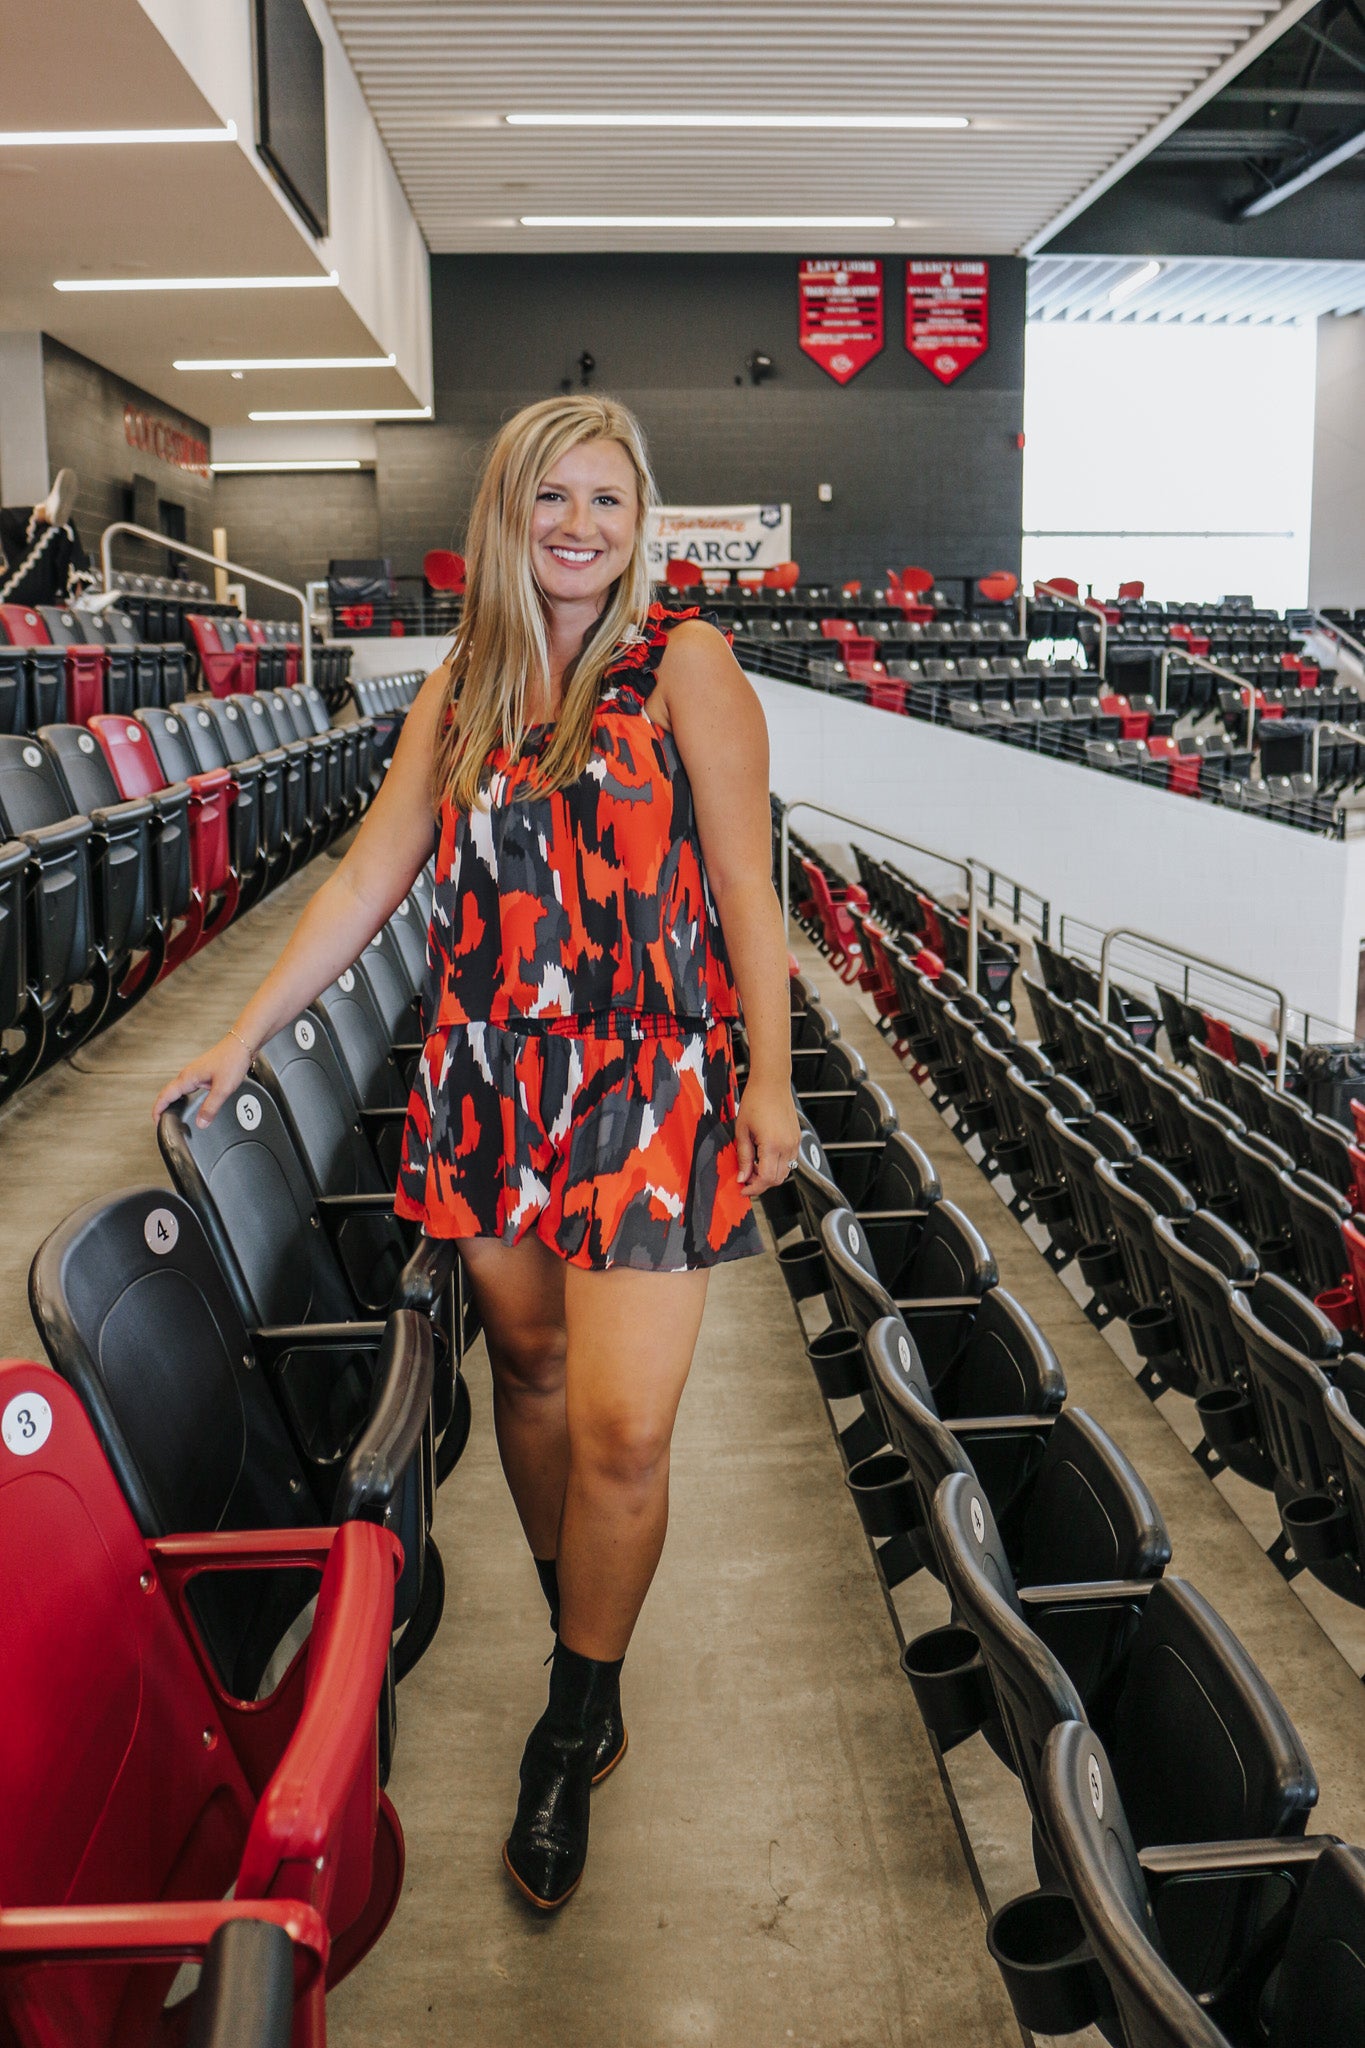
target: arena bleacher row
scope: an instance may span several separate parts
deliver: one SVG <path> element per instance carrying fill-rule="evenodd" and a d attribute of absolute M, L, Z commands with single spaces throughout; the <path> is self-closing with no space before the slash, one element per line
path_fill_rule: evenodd
<path fill-rule="evenodd" d="M 1073 1405 L 1048 1335 L 1001 1284 L 989 1242 L 943 1192 L 933 1160 L 907 1133 L 811 981 L 792 966 L 794 1082 L 805 1125 L 794 1180 L 764 1199 L 862 1522 L 887 1596 L 919 1573 L 942 1582 L 945 1621 L 905 1643 L 902 1665 L 941 1755 L 979 1733 L 1016 1776 L 1031 1817 L 1038 1888 L 994 1912 L 985 1937 L 1022 2026 L 1050 2036 L 1094 2025 L 1133 2048 L 1203 2048 L 1350 2039 L 1361 2019 L 1365 1870 L 1358 1853 L 1307 1829 L 1319 1781 L 1299 1734 L 1240 1641 L 1196 1587 L 1165 1572 L 1172 1552 L 1161 1511 L 1139 1473 L 1094 1419 Z M 1013 1023 L 1013 986 L 967 984 L 926 941 L 941 907 L 904 875 L 860 852 L 857 885 L 793 838 L 791 900 L 831 970 L 872 1002 L 884 1037 L 1057 1269 L 1074 1273 L 1096 1328 L 1126 1323 L 1150 1399 L 1176 1393 L 1196 1406 L 1203 1433 L 1193 1455 L 1207 1478 L 1230 1469 L 1275 1499 L 1282 1531 L 1269 1556 L 1288 1579 L 1306 1573 L 1355 1607 L 1365 1601 L 1365 1293 L 1355 1293 L 1351 1212 L 1365 1182 L 1355 1133 L 1272 1086 L 1258 1041 L 1164 991 L 1159 1008 L 1117 985 L 1102 1020 L 1089 964 L 1040 945 L 1044 982 L 1020 977 L 1040 1036 L 1025 1040 Z"/>
<path fill-rule="evenodd" d="M 213 692 L 189 692 L 182 648 L 156 643 L 121 650 L 83 641 L 14 649 L 13 683 L 36 722 L 0 736 L 0 1100 L 88 1041 L 356 822 L 381 777 L 421 675 L 408 673 L 353 685 L 357 717 L 335 725 L 317 685 L 264 685 L 254 656 L 285 651 L 252 645 L 250 667 L 215 675 Z M 126 677 L 148 653 L 149 698 L 109 711 L 109 656 L 122 650 L 131 654 Z"/>
<path fill-rule="evenodd" d="M 724 592 L 706 600 L 732 634 L 739 660 L 754 671 L 898 715 L 910 716 L 1317 833 L 1341 836 L 1365 823 L 1356 800 L 1365 790 L 1365 716 L 1358 684 L 1316 661 L 1304 648 L 1312 622 L 1231 604 L 1163 606 L 1135 598 L 1107 607 L 1103 671 L 1094 615 L 1054 598 L 1030 599 L 1024 607 L 987 602 L 969 610 L 935 590 L 913 605 L 884 590 L 868 595 L 797 588 Z"/>
<path fill-rule="evenodd" d="M 248 1077 L 206 1131 L 196 1126 L 197 1097 L 166 1110 L 158 1134 L 171 1185 L 116 1191 L 75 1211 L 37 1251 L 30 1276 L 31 1310 L 56 1374 L 12 1360 L 0 1367 L 4 1426 L 40 1438 L 0 1497 L 6 1554 L 29 1560 L 51 1598 L 7 1617 L 6 1669 L 29 1704 L 49 1700 L 48 1662 L 62 1701 L 144 1694 L 108 1742 L 87 1743 L 73 1772 L 64 1714 L 37 1715 L 24 1734 L 25 1782 L 14 1789 L 6 1871 L 6 1957 L 71 1967 L 32 1971 L 16 2008 L 41 2031 L 59 2003 L 63 2040 L 105 2038 L 113 2001 L 125 2039 L 161 2039 L 161 2007 L 180 1960 L 213 1954 L 200 1985 L 192 2039 L 209 2048 L 211 2015 L 237 2017 L 222 2043 L 325 2043 L 324 1995 L 382 1935 L 403 1884 L 403 1830 L 383 1790 L 399 1728 L 395 1688 L 429 1646 L 441 1617 L 445 1574 L 429 1532 L 436 1490 L 464 1451 L 471 1411 L 458 1365 L 473 1331 L 449 1246 L 433 1245 L 393 1216 L 393 1160 L 414 1057 L 431 883 L 427 872 L 355 965 L 257 1053 Z M 95 1615 L 93 1589 L 108 1587 L 107 1612 Z"/>

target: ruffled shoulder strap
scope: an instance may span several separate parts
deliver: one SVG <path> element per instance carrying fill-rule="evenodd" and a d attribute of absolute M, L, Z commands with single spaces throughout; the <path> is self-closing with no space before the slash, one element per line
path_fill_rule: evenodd
<path fill-rule="evenodd" d="M 668 636 L 675 626 L 686 621 L 699 618 L 720 630 L 718 616 L 697 606 L 671 609 L 656 601 L 650 604 L 644 629 L 639 637 L 626 645 L 604 671 L 604 682 L 629 689 L 643 701 L 651 694 L 657 679 L 657 671 L 668 642 Z M 727 629 L 724 635 L 729 645 L 733 636 Z"/>

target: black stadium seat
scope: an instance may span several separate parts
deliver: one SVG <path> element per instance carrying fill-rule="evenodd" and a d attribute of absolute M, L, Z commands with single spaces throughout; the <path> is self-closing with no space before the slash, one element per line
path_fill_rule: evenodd
<path fill-rule="evenodd" d="M 144 1536 L 212 1530 L 284 1529 L 357 1518 L 389 1525 L 403 1542 L 407 1563 L 396 1595 L 395 1622 L 406 1622 L 416 1609 L 422 1573 L 425 1514 L 421 1460 L 432 1392 L 432 1332 L 424 1317 L 405 1309 L 368 1343 L 367 1364 L 375 1383 L 368 1413 L 345 1448 L 330 1454 L 302 1432 L 292 1383 L 334 1370 L 334 1337 L 291 1331 L 282 1357 L 276 1331 L 247 1327 L 190 1205 L 164 1189 L 146 1188 L 86 1204 L 57 1228 L 34 1257 L 28 1286 L 33 1314 L 54 1367 L 76 1388 Z M 193 1603 L 224 1678 L 240 1698 L 253 1699 L 278 1644 L 316 1588 L 311 1573 L 208 1574 L 197 1585 Z"/>

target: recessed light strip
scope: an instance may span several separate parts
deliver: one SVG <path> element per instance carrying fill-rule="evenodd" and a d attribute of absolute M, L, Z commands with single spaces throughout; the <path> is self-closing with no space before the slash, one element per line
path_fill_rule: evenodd
<path fill-rule="evenodd" d="M 1164 265 L 1158 260 L 1150 259 L 1114 286 L 1107 295 L 1107 304 L 1112 306 L 1122 302 L 1161 274 Z"/>
<path fill-rule="evenodd" d="M 273 422 L 421 420 L 431 419 L 432 408 L 362 408 L 347 409 L 261 410 L 249 412 L 248 417 L 252 422 Z"/>
<path fill-rule="evenodd" d="M 896 227 L 895 216 L 849 215 L 688 215 L 653 214 L 520 216 L 520 224 L 527 227 L 552 228 L 680 228 L 725 229 L 780 228 L 791 229 L 887 229 Z"/>
<path fill-rule="evenodd" d="M 673 111 L 650 113 L 632 110 L 616 112 L 557 112 L 507 113 L 503 118 L 507 125 L 521 127 L 587 128 L 766 129 L 900 131 L 964 130 L 972 126 L 968 117 L 958 115 L 908 114 L 764 113 L 752 112 Z"/>
<path fill-rule="evenodd" d="M 266 358 L 175 359 L 172 366 L 178 371 L 223 372 L 381 368 L 390 368 L 396 366 L 396 355 L 389 354 L 382 356 Z"/>
<path fill-rule="evenodd" d="M 236 141 L 238 132 L 235 122 L 218 127 L 27 131 L 0 131 L 0 147 L 22 148 L 109 145 L 173 144 Z"/>
<path fill-rule="evenodd" d="M 54 288 L 61 292 L 200 291 L 290 289 L 335 287 L 339 283 L 338 273 L 334 270 L 324 274 L 297 276 L 238 276 L 220 277 L 68 279 L 54 280 Z"/>
<path fill-rule="evenodd" d="M 211 462 L 209 466 L 212 474 L 344 471 L 359 471 L 362 465 L 359 459 L 294 459 Z"/>

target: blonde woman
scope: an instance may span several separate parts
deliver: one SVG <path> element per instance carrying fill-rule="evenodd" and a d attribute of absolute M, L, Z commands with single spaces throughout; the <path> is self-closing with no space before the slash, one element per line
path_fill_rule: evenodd
<path fill-rule="evenodd" d="M 766 731 L 758 702 L 719 632 L 695 615 L 651 607 L 643 532 L 654 490 L 637 421 L 619 404 L 575 395 L 526 407 L 494 439 L 470 516 L 466 605 L 450 658 L 429 677 L 407 719 L 387 777 L 344 862 L 310 903 L 280 959 L 226 1036 L 165 1088 L 156 1109 L 201 1086 L 207 1121 L 244 1077 L 253 1051 L 353 961 L 407 893 L 438 838 L 421 1061 L 405 1131 L 397 1210 L 459 1246 L 487 1336 L 500 1458 L 557 1628 L 548 1706 L 525 1744 L 517 1812 L 502 1857 L 523 1897 L 548 1912 L 577 1887 L 586 1859 L 590 1790 L 625 1754 L 618 1676 L 666 1534 L 670 1437 L 698 1334 L 710 1266 L 760 1249 L 750 1200 L 789 1172 L 799 1136 L 791 1093 L 786 952 L 771 876 Z M 737 1107 L 730 1028 L 742 1009 L 751 1060 Z"/>

